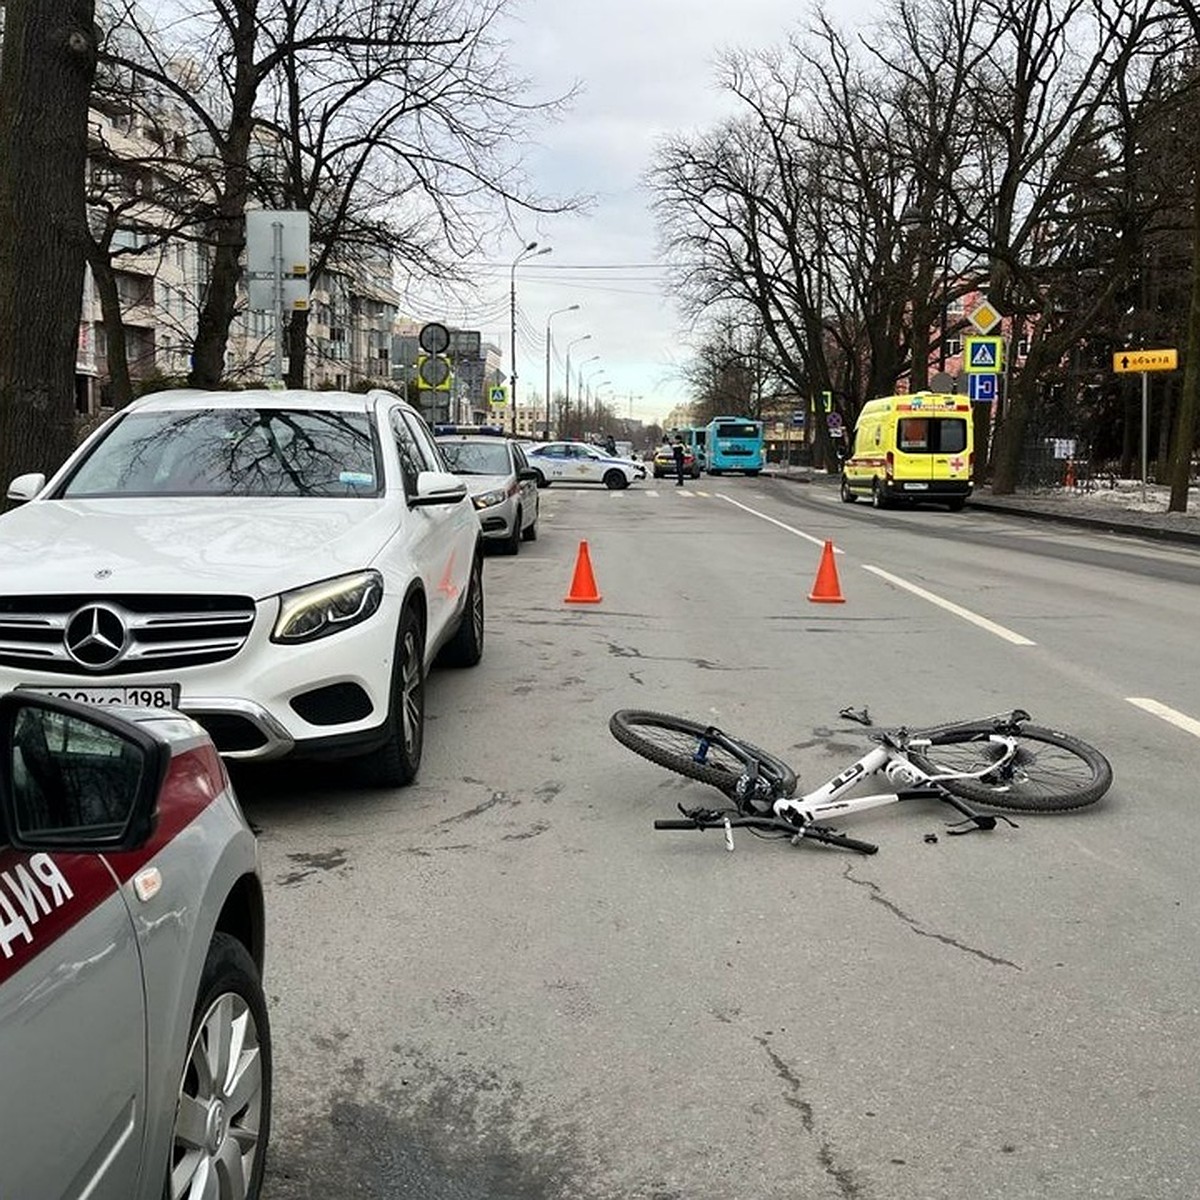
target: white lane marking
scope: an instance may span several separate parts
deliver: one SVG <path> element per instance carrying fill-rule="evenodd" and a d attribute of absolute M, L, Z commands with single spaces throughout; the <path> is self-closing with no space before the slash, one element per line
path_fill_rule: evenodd
<path fill-rule="evenodd" d="M 1160 702 L 1150 698 L 1141 698 L 1129 697 L 1127 701 L 1149 713 L 1165 720 L 1185 731 L 1200 738 L 1200 721 L 1186 715 Z"/>
<path fill-rule="evenodd" d="M 877 567 L 865 564 L 864 569 L 910 592 L 1015 645 L 1037 645 L 1033 641 L 965 608 Z"/>
<path fill-rule="evenodd" d="M 646 489 L 645 494 L 651 497 L 658 497 L 660 493 L 655 489 Z"/>
<path fill-rule="evenodd" d="M 717 494 L 719 498 L 786 531 L 811 542 L 816 545 L 823 546 L 827 540 L 815 537 L 786 524 L 770 516 L 737 501 L 724 494 Z M 835 553 L 842 553 L 841 549 L 835 548 Z"/>

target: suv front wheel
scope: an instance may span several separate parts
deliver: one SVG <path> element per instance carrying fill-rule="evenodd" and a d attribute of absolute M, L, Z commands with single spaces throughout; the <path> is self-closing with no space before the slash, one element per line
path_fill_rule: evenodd
<path fill-rule="evenodd" d="M 421 620 L 411 605 L 405 608 L 399 624 L 393 668 L 388 713 L 385 725 L 386 742 L 360 760 L 361 774 L 367 784 L 383 787 L 404 787 L 416 779 L 422 755 L 424 716 L 424 635 Z"/>

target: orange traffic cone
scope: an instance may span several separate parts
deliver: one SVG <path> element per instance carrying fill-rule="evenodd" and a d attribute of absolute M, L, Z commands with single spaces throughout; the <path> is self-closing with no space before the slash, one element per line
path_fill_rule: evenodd
<path fill-rule="evenodd" d="M 568 603 L 599 603 L 602 597 L 598 591 L 591 564 L 587 540 L 580 541 L 575 569 L 569 592 L 563 600 Z"/>
<path fill-rule="evenodd" d="M 813 590 L 808 597 L 811 602 L 832 603 L 844 603 L 844 598 L 841 593 L 835 561 L 833 543 L 826 539 Z"/>

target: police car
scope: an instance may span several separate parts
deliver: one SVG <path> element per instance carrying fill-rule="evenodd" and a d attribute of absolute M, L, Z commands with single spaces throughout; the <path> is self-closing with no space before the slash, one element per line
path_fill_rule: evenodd
<path fill-rule="evenodd" d="M 645 479 L 646 469 L 641 463 L 604 453 L 600 448 L 582 442 L 559 441 L 540 444 L 529 448 L 527 454 L 529 465 L 538 473 L 538 485 L 545 488 L 555 482 L 599 483 L 611 489 L 625 488 L 636 480 Z"/>
<path fill-rule="evenodd" d="M 201 727 L 178 712 L 94 706 L 19 691 L 0 697 L 0 1182 L 0 1197 L 25 1199 L 158 1200 L 192 1195 L 252 1200 L 260 1193 L 270 1125 L 272 1068 L 271 1041 L 262 985 L 264 916 L 257 847 L 214 746 Z"/>
<path fill-rule="evenodd" d="M 434 425 L 435 438 L 450 471 L 464 479 L 486 543 L 495 544 L 505 553 L 517 555 L 522 541 L 535 541 L 538 533 L 539 502 L 537 473 L 529 467 L 522 444 L 505 437 L 502 429 L 492 426 Z"/>

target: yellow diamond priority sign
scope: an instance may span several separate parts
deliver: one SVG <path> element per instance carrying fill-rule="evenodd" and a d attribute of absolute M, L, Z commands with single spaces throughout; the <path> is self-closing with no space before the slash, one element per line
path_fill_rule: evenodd
<path fill-rule="evenodd" d="M 1175 348 L 1127 350 L 1115 352 L 1113 356 L 1113 368 L 1116 373 L 1173 370 L 1178 368 L 1178 354 Z"/>
<path fill-rule="evenodd" d="M 1001 320 L 1001 314 L 986 300 L 984 300 L 968 314 L 968 319 L 980 335 L 988 335 Z"/>

